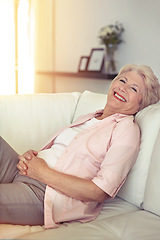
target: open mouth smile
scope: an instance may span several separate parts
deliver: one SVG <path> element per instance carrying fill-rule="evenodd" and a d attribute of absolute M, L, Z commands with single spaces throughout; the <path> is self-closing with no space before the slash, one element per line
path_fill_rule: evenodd
<path fill-rule="evenodd" d="M 126 102 L 127 102 L 125 98 L 120 95 L 116 92 L 115 91 L 114 96 L 121 101 Z"/>

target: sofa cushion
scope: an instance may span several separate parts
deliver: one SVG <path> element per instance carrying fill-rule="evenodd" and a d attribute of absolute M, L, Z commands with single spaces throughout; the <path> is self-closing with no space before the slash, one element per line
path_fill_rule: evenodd
<path fill-rule="evenodd" d="M 152 105 L 144 109 L 136 115 L 136 120 L 138 123 L 140 127 L 141 131 L 141 142 L 140 151 L 136 162 L 129 174 L 125 183 L 118 194 L 118 196 L 124 199 L 137 206 L 142 206 L 143 200 L 148 171 L 150 164 L 151 157 L 155 141 L 156 141 L 157 136 L 160 126 L 160 104 L 156 104 Z"/>
<path fill-rule="evenodd" d="M 55 94 L 42 94 L 20 95 L 0 96 L 0 133 L 3 138 L 20 154 L 24 153 L 27 150 L 33 148 L 37 150 L 41 148 L 48 140 L 53 134 L 57 130 L 65 125 L 68 125 L 72 122 L 75 110 L 80 93 L 59 93 Z"/>
<path fill-rule="evenodd" d="M 106 222 L 115 217 L 123 215 L 129 213 L 139 210 L 137 208 L 130 204 L 118 198 L 105 201 L 104 205 L 100 214 L 96 220 L 87 223 L 73 222 L 66 223 L 62 224 L 59 228 L 53 229 L 44 230 L 44 228 L 39 226 L 29 226 L 7 225 L 0 225 L 0 237 L 4 239 L 14 239 L 12 238 L 21 239 L 57 239 L 61 240 L 68 239 L 72 240 L 79 239 L 79 240 L 86 239 L 91 239 L 89 240 L 98 239 L 96 240 L 103 239 L 107 239 L 120 240 L 117 237 L 116 239 L 117 233 L 109 230 Z M 7 226 L 8 228 L 9 231 L 7 231 Z"/>
<path fill-rule="evenodd" d="M 107 101 L 107 95 L 98 93 L 96 93 L 88 91 L 84 91 L 81 95 L 75 112 L 74 119 L 75 120 L 80 116 L 85 114 L 95 112 L 96 110 L 103 109 Z"/>
<path fill-rule="evenodd" d="M 99 239 L 106 240 L 159 240 L 160 238 L 159 217 L 153 214 L 149 213 L 145 211 L 138 211 L 132 207 L 131 209 L 128 202 L 122 201 L 123 202 L 117 201 L 111 200 L 114 202 L 106 204 L 106 210 L 102 209 L 102 215 L 104 212 L 103 218 L 99 217 L 93 221 L 86 223 L 78 223 L 76 222 L 63 224 L 60 228 L 47 230 L 40 232 L 31 233 L 20 236 L 15 239 L 45 239 L 49 240 L 55 239 L 62 240 L 66 239 L 73 240 L 84 240 L 82 239 L 91 240 L 101 240 Z M 111 214 L 112 210 L 118 213 L 114 215 Z M 120 209 L 122 206 L 123 210 Z M 108 217 L 108 212 L 110 213 Z"/>
<path fill-rule="evenodd" d="M 0 224 L 0 239 L 17 239 L 17 238 L 26 234 L 33 234 L 35 232 L 40 232 L 44 231 L 44 227 L 42 226 L 34 226 L 24 225 L 26 226 L 20 225 L 4 224 Z"/>
<path fill-rule="evenodd" d="M 143 205 L 144 209 L 156 214 L 160 216 L 160 185 L 159 187 L 160 181 L 160 129 L 155 143 L 151 160 L 151 162 L 148 174 L 147 179 L 144 197 L 144 203 Z"/>

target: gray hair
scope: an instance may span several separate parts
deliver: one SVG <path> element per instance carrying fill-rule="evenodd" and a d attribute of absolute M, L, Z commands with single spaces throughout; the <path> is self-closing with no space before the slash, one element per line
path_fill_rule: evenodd
<path fill-rule="evenodd" d="M 157 103 L 160 99 L 160 84 L 157 78 L 154 74 L 152 70 L 149 66 L 132 64 L 126 64 L 119 72 L 119 73 L 113 81 L 117 79 L 120 75 L 126 72 L 133 71 L 137 72 L 143 79 L 144 80 L 145 88 L 145 92 L 143 93 L 143 97 L 142 102 L 140 106 L 140 110 L 152 104 Z"/>

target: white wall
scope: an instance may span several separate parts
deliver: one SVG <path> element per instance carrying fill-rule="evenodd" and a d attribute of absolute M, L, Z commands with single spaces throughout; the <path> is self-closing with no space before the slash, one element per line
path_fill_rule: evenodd
<path fill-rule="evenodd" d="M 160 75 L 160 49 L 159 45 L 160 41 L 160 25 L 159 27 L 160 19 L 160 0 L 55 0 L 55 37 L 56 35 L 55 44 L 56 53 L 55 66 L 55 70 L 58 71 L 76 72 L 78 67 L 79 60 L 81 55 L 89 55 L 91 48 L 100 47 L 97 36 L 100 28 L 111 23 L 113 23 L 117 20 L 122 23 L 125 29 L 123 36 L 125 43 L 121 44 L 117 52 L 117 64 L 118 70 L 124 65 L 128 63 L 133 63 L 149 65 L 154 71 L 158 78 Z"/>
<path fill-rule="evenodd" d="M 55 20 L 54 14 L 55 8 L 54 4 L 54 0 L 30 0 L 34 9 L 35 19 L 35 37 L 34 35 L 35 41 L 35 67 L 36 71 L 53 71 L 54 61 L 55 61 L 54 56 L 55 43 L 54 40 L 55 36 L 54 29 L 55 25 L 54 18 Z"/>
<path fill-rule="evenodd" d="M 46 74 L 49 72 L 53 72 L 54 71 L 55 63 L 55 18 L 54 14 L 55 10 L 55 5 L 54 7 L 55 1 L 53 0 L 30 0 L 32 6 L 34 11 L 35 17 L 35 30 L 34 34 L 35 44 L 34 42 L 35 48 L 34 58 L 35 68 L 35 73 L 34 92 L 45 92 L 49 93 L 54 92 L 54 83 L 53 78 L 50 74 Z"/>

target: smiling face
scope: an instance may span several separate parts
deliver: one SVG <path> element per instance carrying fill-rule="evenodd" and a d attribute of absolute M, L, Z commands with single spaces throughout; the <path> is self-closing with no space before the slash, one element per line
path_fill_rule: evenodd
<path fill-rule="evenodd" d="M 113 81 L 113 82 L 110 87 L 108 95 L 107 103 L 104 110 L 104 113 L 107 117 L 107 113 L 109 115 L 116 113 L 120 113 L 130 115 L 134 114 L 139 111 L 142 100 L 143 94 L 145 90 L 144 80 L 143 79 L 137 72 L 133 71 L 129 71 L 124 73 L 117 77 L 117 79 Z"/>

